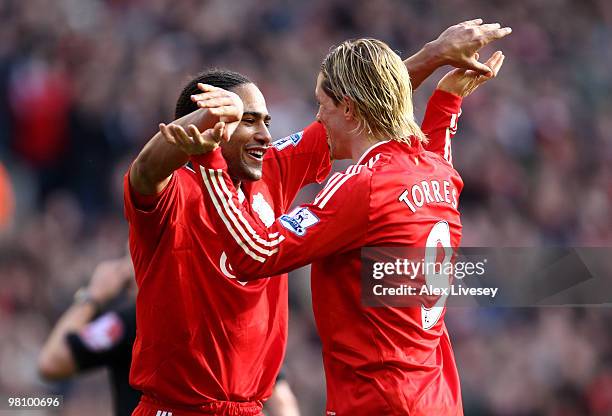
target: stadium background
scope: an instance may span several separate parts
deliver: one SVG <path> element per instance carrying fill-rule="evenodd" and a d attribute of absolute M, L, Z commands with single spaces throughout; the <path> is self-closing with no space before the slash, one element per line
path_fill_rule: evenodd
<path fill-rule="evenodd" d="M 44 385 L 36 375 L 36 356 L 55 319 L 70 304 L 73 292 L 87 280 L 98 261 L 123 254 L 127 227 L 122 215 L 122 176 L 131 160 L 156 129 L 158 122 L 172 120 L 173 102 L 189 75 L 211 65 L 242 71 L 258 83 L 268 101 L 274 137 L 282 137 L 305 126 L 315 115 L 313 88 L 319 63 L 329 47 L 349 37 L 372 36 L 385 40 L 405 57 L 453 23 L 477 17 L 513 27 L 513 35 L 497 44 L 507 57 L 499 77 L 467 100 L 454 145 L 455 164 L 467 184 L 461 198 L 465 246 L 527 246 L 550 245 L 609 246 L 612 242 L 612 47 L 612 1 L 530 0 L 503 3 L 483 0 L 415 1 L 375 0 L 259 1 L 136 0 L 3 0 L 0 4 L 0 156 L 13 184 L 15 211 L 8 223 L 4 213 L 13 202 L 6 192 L 0 201 L 0 394 L 53 392 L 66 394 L 64 415 L 109 415 L 107 379 L 99 374 L 61 385 Z M 466 415 L 611 415 L 612 409 L 612 310 L 608 308 L 488 309 L 461 308 L 446 315 L 461 373 Z M 320 414 L 325 398 L 319 346 L 311 315 L 307 270 L 294 272 L 291 281 L 291 319 L 286 371 L 305 415 Z M 426 100 L 442 71 L 438 72 L 415 93 L 417 114 L 421 117 Z M 313 197 L 316 187 L 304 191 L 301 201 Z"/>

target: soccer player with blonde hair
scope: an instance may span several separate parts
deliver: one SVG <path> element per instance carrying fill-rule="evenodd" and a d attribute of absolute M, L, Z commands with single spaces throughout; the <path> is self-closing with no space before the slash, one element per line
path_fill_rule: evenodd
<path fill-rule="evenodd" d="M 375 39 L 359 39 L 354 41 L 346 41 L 329 53 L 322 63 L 319 79 L 324 93 L 330 97 L 335 106 L 344 101 L 351 108 L 359 125 L 356 131 L 349 133 L 360 134 L 365 132 L 372 137 L 386 137 L 410 143 L 412 137 L 424 142 L 425 136 L 414 119 L 410 78 L 403 62 L 385 43 Z"/>
<path fill-rule="evenodd" d="M 430 152 L 424 149 L 425 136 L 414 120 L 409 74 L 401 59 L 383 42 L 371 38 L 345 41 L 329 53 L 322 64 L 314 92 L 320 107 L 316 118 L 326 129 L 332 158 L 351 159 L 355 162 L 343 172 L 334 174 L 312 203 L 299 206 L 267 226 L 258 221 L 239 200 L 227 170 L 227 164 L 217 147 L 226 125 L 221 123 L 203 133 L 178 129 L 166 139 L 189 154 L 202 178 L 203 202 L 224 242 L 229 260 L 238 279 L 252 280 L 288 271 L 312 262 L 312 296 L 314 313 L 322 344 L 327 386 L 327 415 L 463 415 L 458 374 L 444 318 L 445 307 L 366 307 L 361 300 L 361 249 L 365 247 L 391 246 L 441 249 L 445 256 L 460 244 L 462 230 L 457 202 L 464 183 L 452 165 L 448 140 Z M 432 134 L 444 133 L 449 140 L 455 128 L 462 98 L 496 75 L 505 57 L 497 51 L 487 62 L 492 71 L 488 76 L 469 70 L 453 70 L 441 80 L 430 102 L 423 125 Z"/>

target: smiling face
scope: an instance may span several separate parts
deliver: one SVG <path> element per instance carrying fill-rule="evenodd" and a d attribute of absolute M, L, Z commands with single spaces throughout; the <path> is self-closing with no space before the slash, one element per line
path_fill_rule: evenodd
<path fill-rule="evenodd" d="M 244 105 L 244 110 L 242 119 L 232 136 L 230 141 L 221 143 L 222 153 L 228 165 L 228 173 L 235 183 L 242 181 L 255 181 L 261 179 L 264 154 L 270 145 L 271 137 L 268 129 L 270 118 L 266 106 L 265 100 L 260 90 L 252 82 L 234 87 L 232 91 L 240 97 Z"/>
<path fill-rule="evenodd" d="M 349 132 L 355 128 L 354 123 L 351 123 L 352 117 L 350 117 L 348 110 L 348 105 L 344 102 L 336 103 L 325 91 L 323 87 L 324 76 L 319 73 L 315 90 L 315 96 L 319 105 L 319 109 L 316 118 L 325 127 L 327 134 L 328 142 L 330 149 L 330 155 L 332 159 L 344 159 L 351 158 L 351 149 Z"/>

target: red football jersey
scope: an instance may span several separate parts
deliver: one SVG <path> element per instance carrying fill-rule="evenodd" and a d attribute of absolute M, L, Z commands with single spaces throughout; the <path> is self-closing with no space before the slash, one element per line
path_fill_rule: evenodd
<path fill-rule="evenodd" d="M 357 163 L 344 172 L 333 175 L 312 203 L 297 207 L 287 215 L 282 215 L 269 227 L 262 226 L 239 202 L 220 151 L 193 157 L 200 171 L 205 195 L 204 205 L 211 214 L 215 226 L 224 239 L 225 249 L 238 277 L 249 280 L 285 272 L 312 262 L 312 283 L 313 307 L 322 344 L 327 383 L 328 415 L 462 415 L 459 380 L 449 338 L 443 320 L 443 308 L 396 307 L 366 308 L 361 301 L 361 248 L 375 246 L 422 247 L 441 244 L 445 247 L 458 247 L 461 236 L 461 224 L 457 205 L 463 182 L 450 163 L 450 138 L 454 132 L 461 99 L 437 90 L 430 101 L 424 122 L 424 130 L 429 134 L 435 153 L 427 151 L 416 141 L 412 146 L 394 141 L 380 142 L 368 149 Z"/>
<path fill-rule="evenodd" d="M 129 222 L 129 243 L 139 290 L 137 300 L 137 335 L 134 347 L 130 383 L 144 394 L 144 400 L 165 405 L 164 410 L 198 408 L 212 401 L 263 401 L 270 395 L 284 356 L 287 332 L 287 289 L 286 274 L 273 279 L 246 282 L 236 279 L 226 258 L 224 236 L 215 232 L 208 208 L 203 207 L 199 175 L 186 166 L 174 173 L 169 183 L 160 195 L 153 197 L 138 195 L 129 185 L 129 172 L 124 177 L 125 214 Z M 308 183 L 324 179 L 331 169 L 325 131 L 316 123 L 302 131 L 275 142 L 264 158 L 263 180 L 245 184 L 238 204 L 262 225 L 271 225 L 277 216 L 288 209 L 299 189 Z"/>

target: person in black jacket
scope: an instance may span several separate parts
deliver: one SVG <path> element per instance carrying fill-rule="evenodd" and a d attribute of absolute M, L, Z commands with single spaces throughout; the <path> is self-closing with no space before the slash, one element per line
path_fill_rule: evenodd
<path fill-rule="evenodd" d="M 129 287 L 134 286 L 133 270 L 130 256 L 118 259 L 105 261 L 97 266 L 88 285 L 76 292 L 74 302 L 61 317 L 53 329 L 40 353 L 38 366 L 41 376 L 48 381 L 66 379 L 79 373 L 96 368 L 107 367 L 110 374 L 114 406 L 114 414 L 118 416 L 130 416 L 139 401 L 141 393 L 131 388 L 128 382 L 133 344 L 136 332 L 135 305 L 133 297 L 121 307 L 106 308 L 110 303 L 114 301 Z"/>

